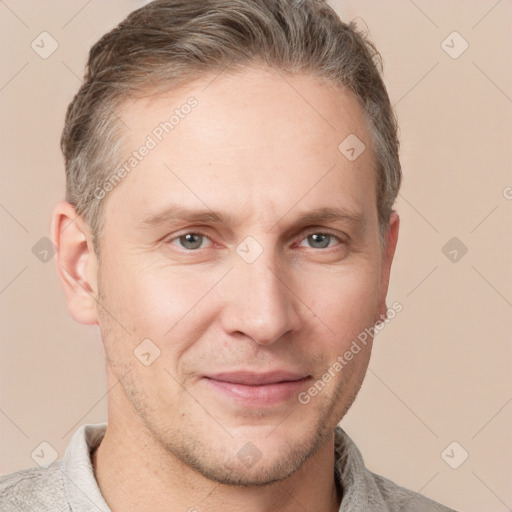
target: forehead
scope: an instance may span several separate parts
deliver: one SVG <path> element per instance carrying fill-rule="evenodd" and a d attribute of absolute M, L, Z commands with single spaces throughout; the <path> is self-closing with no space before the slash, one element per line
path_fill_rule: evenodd
<path fill-rule="evenodd" d="M 364 113 L 352 92 L 309 75 L 287 75 L 281 72 L 258 68 L 235 72 L 226 71 L 204 77 L 167 93 L 126 102 L 119 113 L 125 126 L 123 144 L 127 162 L 130 157 L 134 165 L 126 170 L 128 175 L 111 193 L 111 202 L 122 201 L 132 204 L 132 214 L 158 213 L 158 208 L 170 202 L 179 203 L 188 207 L 205 206 L 215 209 L 240 208 L 253 213 L 259 208 L 269 216 L 272 209 L 277 216 L 298 204 L 304 207 L 341 206 L 353 211 L 375 208 L 375 160 Z M 355 150 L 365 149 L 357 159 L 347 158 L 345 140 L 362 144 Z"/>

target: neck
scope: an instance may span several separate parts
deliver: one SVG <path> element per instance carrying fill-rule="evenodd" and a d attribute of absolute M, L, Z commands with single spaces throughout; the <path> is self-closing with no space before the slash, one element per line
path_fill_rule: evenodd
<path fill-rule="evenodd" d="M 220 484 L 210 480 L 182 462 L 162 447 L 137 420 L 121 424 L 110 421 L 104 438 L 93 454 L 92 461 L 99 487 L 112 512 L 138 510 L 149 510 L 156 512 L 185 510 L 189 512 L 211 511 L 284 512 L 300 510 L 314 510 L 320 512 L 338 512 L 341 499 L 341 491 L 334 477 L 334 435 L 289 478 L 263 486 L 251 487 L 239 487 Z"/>

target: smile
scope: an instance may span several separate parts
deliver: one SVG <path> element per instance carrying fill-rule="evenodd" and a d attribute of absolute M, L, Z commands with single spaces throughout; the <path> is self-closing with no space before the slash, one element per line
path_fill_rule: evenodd
<path fill-rule="evenodd" d="M 278 405 L 289 400 L 297 395 L 307 384 L 311 379 L 310 374 L 306 376 L 291 372 L 284 372 L 280 371 L 261 374 L 247 372 L 225 373 L 210 376 L 206 376 L 202 379 L 208 387 L 218 395 L 245 406 L 262 407 L 268 407 Z"/>

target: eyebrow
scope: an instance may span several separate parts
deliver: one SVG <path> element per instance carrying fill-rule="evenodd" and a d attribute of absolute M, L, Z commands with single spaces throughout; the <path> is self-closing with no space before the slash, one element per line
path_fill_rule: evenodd
<path fill-rule="evenodd" d="M 142 220 L 140 224 L 140 228 L 147 229 L 157 227 L 161 225 L 169 225 L 183 221 L 195 223 L 223 224 L 229 227 L 237 224 L 235 217 L 230 213 L 210 210 L 210 209 L 199 210 L 177 205 L 171 205 L 162 211 L 151 215 Z M 321 207 L 302 213 L 294 222 L 294 224 L 312 224 L 330 221 L 344 221 L 351 224 L 358 225 L 364 224 L 365 218 L 361 213 L 342 208 Z M 273 228 L 283 220 L 290 213 L 288 212 L 273 224 Z"/>

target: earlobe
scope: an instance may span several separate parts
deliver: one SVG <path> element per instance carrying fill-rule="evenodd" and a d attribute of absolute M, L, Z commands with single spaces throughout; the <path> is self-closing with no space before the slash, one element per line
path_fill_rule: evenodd
<path fill-rule="evenodd" d="M 396 211 L 393 210 L 390 215 L 388 226 L 386 233 L 386 238 L 385 247 L 383 248 L 381 274 L 379 312 L 380 316 L 378 320 L 383 320 L 386 316 L 387 310 L 386 299 L 389 283 L 392 262 L 394 257 L 396 247 L 398 239 L 400 219 Z"/>
<path fill-rule="evenodd" d="M 64 291 L 69 311 L 72 317 L 78 322 L 84 324 L 97 324 L 97 277 L 98 263 L 94 250 L 90 230 L 82 217 L 78 216 L 73 206 L 66 201 L 61 201 L 55 206 L 52 217 L 51 235 L 53 241 L 57 248 L 57 256 L 55 260 L 60 281 Z"/>

